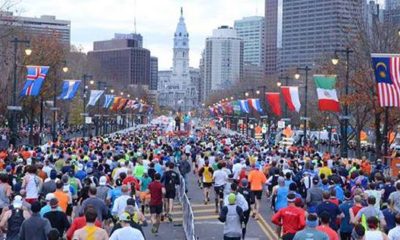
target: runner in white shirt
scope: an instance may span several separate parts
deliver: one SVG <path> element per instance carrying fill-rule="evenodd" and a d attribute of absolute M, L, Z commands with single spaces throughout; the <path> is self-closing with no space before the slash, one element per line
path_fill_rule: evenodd
<path fill-rule="evenodd" d="M 226 171 L 222 170 L 222 164 L 219 163 L 218 165 L 218 169 L 213 173 L 213 178 L 215 195 L 215 199 L 216 213 L 218 213 L 220 208 L 219 209 L 218 204 L 221 208 L 223 205 L 224 194 L 223 193 L 225 185 L 227 182 L 229 177 Z"/>
<path fill-rule="evenodd" d="M 112 240 L 124 240 L 128 239 L 137 240 L 144 240 L 144 237 L 142 233 L 138 230 L 130 226 L 131 217 L 128 213 L 124 212 L 118 216 L 121 223 L 122 228 L 115 230 L 109 239 Z"/>
<path fill-rule="evenodd" d="M 395 217 L 396 227 L 394 228 L 389 231 L 388 236 L 389 240 L 395 240 L 400 239 L 400 213 L 398 213 Z"/>

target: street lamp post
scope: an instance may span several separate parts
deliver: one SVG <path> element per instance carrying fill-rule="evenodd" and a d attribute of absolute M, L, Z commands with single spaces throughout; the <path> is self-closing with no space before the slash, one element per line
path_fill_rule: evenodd
<path fill-rule="evenodd" d="M 88 74 L 84 74 L 83 77 L 83 84 L 84 82 L 83 91 L 83 115 L 84 119 L 83 128 L 83 138 L 87 137 L 86 136 L 86 118 L 87 114 L 86 109 L 87 89 L 88 88 L 87 81 L 93 78 L 93 76 Z"/>
<path fill-rule="evenodd" d="M 303 144 L 304 146 L 307 142 L 307 120 L 308 122 L 307 115 L 307 108 L 308 90 L 308 73 L 311 69 L 310 67 L 306 66 L 303 68 L 297 68 L 297 72 L 295 75 L 295 79 L 297 79 L 297 81 L 300 77 L 299 71 L 305 71 L 305 89 L 304 108 L 304 113 L 303 122 L 304 126 L 303 127 Z"/>
<path fill-rule="evenodd" d="M 284 104 L 284 116 L 285 120 L 289 120 L 288 117 L 287 108 L 287 104 Z M 284 80 L 285 86 L 287 87 L 289 83 L 290 78 L 288 77 L 290 76 L 286 76 L 280 79 L 283 80 Z M 281 87 L 282 83 L 280 82 L 277 83 L 278 87 Z"/>
<path fill-rule="evenodd" d="M 97 113 L 95 125 L 95 135 L 97 136 L 99 135 L 100 119 L 101 118 L 100 111 L 100 103 L 98 100 L 97 105 Z M 102 81 L 97 81 L 97 89 L 100 90 L 101 90 L 102 87 L 106 88 L 107 84 L 106 82 Z"/>
<path fill-rule="evenodd" d="M 17 139 L 17 132 L 16 115 L 17 105 L 16 107 L 17 101 L 17 56 L 18 44 L 24 44 L 28 46 L 29 46 L 30 42 L 29 40 L 20 40 L 17 38 L 15 38 L 10 42 L 14 44 L 14 62 L 13 83 L 13 88 L 12 107 L 16 109 L 10 109 L 12 112 L 11 111 L 10 129 L 11 127 L 10 143 L 14 145 L 15 146 Z M 29 48 L 25 49 L 25 53 L 28 57 L 31 54 L 32 50 L 28 47 Z"/>
<path fill-rule="evenodd" d="M 341 121 L 341 130 L 342 134 L 341 145 L 341 156 L 346 158 L 348 155 L 348 145 L 347 141 L 348 129 L 349 115 L 348 117 L 349 111 L 347 101 L 344 105 L 344 112 L 345 116 L 342 116 Z M 349 62 L 350 54 L 354 51 L 347 47 L 346 49 L 339 50 L 335 50 L 334 57 L 331 62 L 335 65 L 339 64 L 339 60 L 338 53 L 345 53 L 346 55 L 346 64 L 345 62 L 346 70 L 345 91 L 345 95 L 348 96 L 349 92 Z"/>
<path fill-rule="evenodd" d="M 53 89 L 53 94 L 54 92 L 53 99 L 53 106 L 52 110 L 53 110 L 52 128 L 52 135 L 53 141 L 55 141 L 57 137 L 56 122 L 58 108 L 57 110 L 57 79 L 54 80 Z M 64 73 L 68 72 L 69 69 L 68 68 L 66 65 L 66 61 L 64 61 L 64 66 L 63 64 L 62 70 Z"/>

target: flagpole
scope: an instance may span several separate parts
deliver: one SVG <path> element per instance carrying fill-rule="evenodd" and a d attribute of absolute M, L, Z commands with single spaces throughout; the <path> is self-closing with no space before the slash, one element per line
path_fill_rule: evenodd
<path fill-rule="evenodd" d="M 83 84 L 84 82 L 83 91 L 83 120 L 84 118 L 82 133 L 83 138 L 87 137 L 86 136 L 86 115 L 87 117 L 86 108 L 87 90 L 88 86 L 87 84 L 87 80 L 92 79 L 93 77 L 92 75 L 84 74 L 83 77 Z"/>

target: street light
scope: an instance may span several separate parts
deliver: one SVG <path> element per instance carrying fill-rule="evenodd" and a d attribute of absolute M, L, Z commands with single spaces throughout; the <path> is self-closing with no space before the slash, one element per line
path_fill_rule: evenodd
<path fill-rule="evenodd" d="M 245 96 L 248 97 L 249 95 L 249 93 L 247 92 L 245 92 Z"/>
<path fill-rule="evenodd" d="M 348 117 L 349 112 L 348 105 L 346 102 L 344 105 L 344 116 L 340 119 L 341 127 L 342 138 L 341 141 L 341 156 L 346 158 L 348 155 L 348 142 L 347 144 L 348 127 L 349 115 Z M 334 58 L 332 59 L 332 63 L 335 65 L 339 63 L 339 60 L 338 53 L 345 53 L 346 55 L 346 60 L 345 64 L 346 68 L 345 92 L 346 97 L 349 93 L 349 65 L 350 53 L 353 53 L 353 49 L 352 51 L 349 47 L 345 48 L 347 49 L 335 50 L 334 54 Z"/>
<path fill-rule="evenodd" d="M 17 99 L 17 56 L 18 44 L 24 44 L 28 47 L 25 49 L 25 53 L 28 57 L 32 52 L 32 51 L 29 47 L 30 41 L 28 40 L 20 40 L 17 38 L 15 38 L 10 42 L 14 44 L 14 65 L 13 80 L 14 78 L 13 85 L 13 93 L 12 104 L 15 109 L 16 109 Z M 16 114 L 16 110 L 12 110 L 11 115 L 10 124 L 11 132 L 10 139 L 10 143 L 14 145 L 15 146 L 17 139 L 17 133 Z"/>
<path fill-rule="evenodd" d="M 88 74 L 84 74 L 83 77 L 84 88 L 83 89 L 83 111 L 84 121 L 82 134 L 84 139 L 86 135 L 86 115 L 87 117 L 86 108 L 86 103 L 87 95 L 86 97 L 88 87 L 87 84 L 87 80 L 88 80 L 93 78 L 93 76 Z M 92 85 L 94 84 L 94 80 L 90 80 L 89 84 L 90 83 Z"/>
<path fill-rule="evenodd" d="M 232 96 L 229 98 L 232 100 L 235 98 Z"/>
<path fill-rule="evenodd" d="M 300 77 L 299 71 L 305 71 L 305 91 L 304 106 L 304 110 L 303 125 L 304 123 L 303 130 L 303 145 L 305 145 L 307 141 L 307 108 L 308 90 L 308 72 L 312 69 L 307 66 L 303 68 L 297 68 L 297 71 L 294 78 L 298 80 Z"/>
<path fill-rule="evenodd" d="M 52 110 L 53 110 L 52 128 L 52 135 L 53 141 L 55 141 L 57 137 L 56 121 L 57 115 L 57 79 L 54 80 L 53 89 L 54 93 L 53 98 L 53 106 Z M 64 73 L 68 72 L 69 69 L 68 69 L 66 61 L 63 61 L 63 65 L 62 70 Z M 60 77 L 61 79 L 61 76 Z"/>
<path fill-rule="evenodd" d="M 256 90 L 256 94 L 259 95 L 260 94 L 260 90 Z"/>
<path fill-rule="evenodd" d="M 277 82 L 277 87 L 281 87 L 282 83 L 281 82 Z"/>
<path fill-rule="evenodd" d="M 111 89 L 110 92 L 113 93 L 114 93 L 114 89 Z"/>
<path fill-rule="evenodd" d="M 122 96 L 125 94 L 122 92 L 119 94 Z"/>

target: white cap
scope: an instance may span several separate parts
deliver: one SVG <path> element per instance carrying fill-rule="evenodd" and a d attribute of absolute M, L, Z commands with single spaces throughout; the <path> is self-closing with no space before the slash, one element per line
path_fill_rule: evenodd
<path fill-rule="evenodd" d="M 83 164 L 79 163 L 78 166 L 78 170 L 83 170 Z"/>
<path fill-rule="evenodd" d="M 55 198 L 55 195 L 52 193 L 48 193 L 45 198 L 46 201 L 50 201 L 51 199 Z"/>
<path fill-rule="evenodd" d="M 22 206 L 22 197 L 19 195 L 18 195 L 14 197 L 13 206 L 15 208 L 21 208 Z"/>
<path fill-rule="evenodd" d="M 99 185 L 104 186 L 107 184 L 107 178 L 105 176 L 101 176 L 99 180 Z"/>

